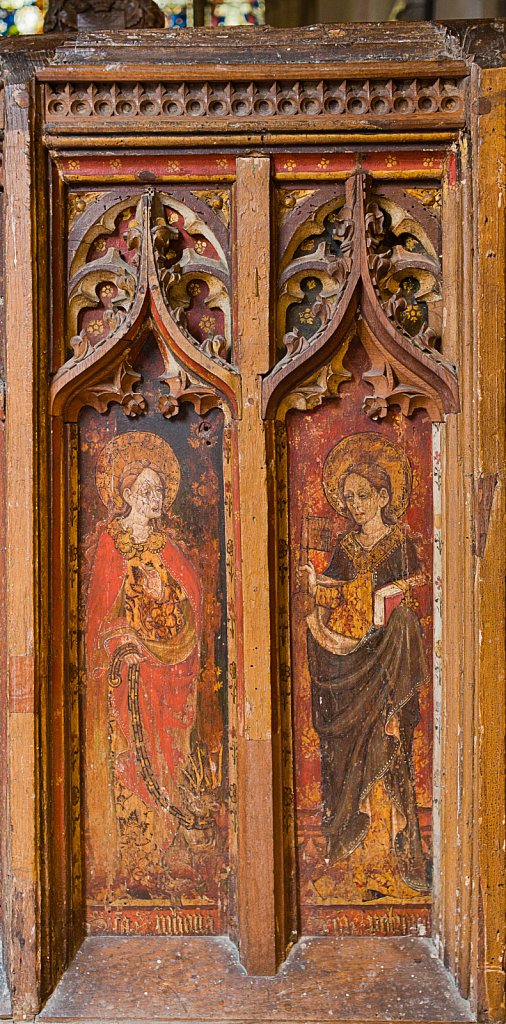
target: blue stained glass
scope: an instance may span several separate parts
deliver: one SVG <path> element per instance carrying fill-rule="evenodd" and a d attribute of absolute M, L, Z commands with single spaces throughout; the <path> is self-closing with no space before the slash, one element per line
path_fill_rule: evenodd
<path fill-rule="evenodd" d="M 193 0 L 156 0 L 159 7 L 163 10 L 165 17 L 165 27 L 170 28 L 184 28 L 193 26 L 194 22 L 193 15 Z"/>
<path fill-rule="evenodd" d="M 265 23 L 265 0 L 213 0 L 205 6 L 205 25 L 212 27 L 240 25 L 261 25 Z"/>

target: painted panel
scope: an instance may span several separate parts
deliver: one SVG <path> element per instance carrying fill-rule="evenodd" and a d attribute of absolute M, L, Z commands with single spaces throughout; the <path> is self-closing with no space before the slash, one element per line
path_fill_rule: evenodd
<path fill-rule="evenodd" d="M 216 408 L 202 418 L 186 405 L 169 421 L 153 410 L 138 421 L 128 420 L 119 406 L 113 406 L 105 416 L 86 408 L 80 417 L 78 453 L 80 494 L 79 538 L 82 717 L 84 725 L 84 786 L 85 880 L 88 928 L 93 932 L 184 934 L 207 934 L 227 932 L 229 856 L 227 709 L 227 646 L 223 462 L 223 413 Z M 140 361 L 147 409 L 156 410 L 163 365 L 155 343 L 148 340 Z"/>
<path fill-rule="evenodd" d="M 432 834 L 433 491 L 431 422 L 421 409 L 407 419 L 392 408 L 379 424 L 369 419 L 362 406 L 370 392 L 361 377 L 368 367 L 364 349 L 354 340 L 344 363 L 353 378 L 341 387 L 341 398 L 327 401 L 310 412 L 290 411 L 287 416 L 292 664 L 297 862 L 302 934 L 427 934 L 430 930 Z"/>

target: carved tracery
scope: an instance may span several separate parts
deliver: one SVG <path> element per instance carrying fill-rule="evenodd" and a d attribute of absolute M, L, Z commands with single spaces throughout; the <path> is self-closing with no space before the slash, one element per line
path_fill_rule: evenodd
<path fill-rule="evenodd" d="M 372 419 L 384 418 L 390 406 L 398 406 L 406 416 L 423 407 L 435 421 L 459 406 L 455 369 L 440 353 L 441 307 L 441 267 L 437 250 L 427 231 L 427 212 L 413 189 L 408 205 L 374 188 L 368 176 L 360 172 L 349 178 L 344 188 L 285 192 L 282 197 L 283 216 L 280 233 L 282 249 L 278 286 L 278 362 L 264 382 L 264 413 L 268 418 L 289 407 L 311 408 L 336 392 L 336 358 L 341 384 L 351 377 L 343 363 L 349 343 L 357 336 L 366 351 L 370 365 L 361 376 L 373 391 L 364 401 L 364 412 Z"/>
<path fill-rule="evenodd" d="M 147 400 L 135 388 L 142 380 L 134 365 L 149 330 L 155 332 L 164 363 L 163 385 L 168 388 L 159 398 L 159 409 L 165 417 L 176 414 L 182 401 L 191 401 L 199 411 L 206 411 L 225 397 L 237 409 L 238 377 L 229 365 L 231 350 L 230 271 L 222 236 L 226 227 L 220 218 L 216 234 L 198 212 L 179 199 L 150 188 L 140 195 L 78 193 L 71 196 L 70 275 L 68 290 L 68 342 L 73 354 L 55 376 L 52 392 L 55 411 L 62 410 L 72 420 L 85 403 L 105 412 L 110 402 L 119 402 L 130 417 L 144 414 Z M 206 209 L 203 197 L 195 204 Z"/>

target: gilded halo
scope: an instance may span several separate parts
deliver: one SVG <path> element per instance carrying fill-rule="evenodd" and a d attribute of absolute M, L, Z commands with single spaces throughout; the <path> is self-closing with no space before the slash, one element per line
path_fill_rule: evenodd
<path fill-rule="evenodd" d="M 342 516 L 348 515 L 339 494 L 339 482 L 353 465 L 377 465 L 386 471 L 390 477 L 392 488 L 391 510 L 396 518 L 400 518 L 405 512 L 410 500 L 412 485 L 412 472 L 410 464 L 404 452 L 393 442 L 376 433 L 366 432 L 345 437 L 332 448 L 325 461 L 323 469 L 323 486 L 326 497 L 333 508 Z"/>
<path fill-rule="evenodd" d="M 97 462 L 96 477 L 97 488 L 103 503 L 109 509 L 123 509 L 123 501 L 118 490 L 118 484 L 126 467 L 130 464 L 147 461 L 153 466 L 163 479 L 165 485 L 164 504 L 164 511 L 168 511 L 174 501 L 180 485 L 180 467 L 177 457 L 168 443 L 156 435 L 148 432 L 134 431 L 115 436 L 101 451 Z"/>

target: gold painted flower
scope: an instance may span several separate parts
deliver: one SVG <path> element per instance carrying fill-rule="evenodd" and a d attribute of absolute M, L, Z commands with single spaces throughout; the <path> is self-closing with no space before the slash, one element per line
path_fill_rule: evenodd
<path fill-rule="evenodd" d="M 121 169 L 121 163 L 120 159 L 116 158 L 109 161 L 109 165 L 112 171 L 117 171 Z"/>
<path fill-rule="evenodd" d="M 176 211 L 170 211 L 170 214 L 168 219 L 170 224 L 174 224 L 178 222 L 179 216 Z"/>
<path fill-rule="evenodd" d="M 201 288 L 200 284 L 196 281 L 193 281 L 188 284 L 187 290 L 188 294 L 193 295 L 191 296 L 196 296 L 200 294 Z"/>
<path fill-rule="evenodd" d="M 89 321 L 86 332 L 89 335 L 93 336 L 97 336 L 101 335 L 104 331 L 104 325 L 103 320 L 97 319 Z"/>
<path fill-rule="evenodd" d="M 105 284 L 101 289 L 101 296 L 104 297 L 109 297 L 113 295 L 114 293 L 114 289 L 112 285 L 110 284 Z"/>
<path fill-rule="evenodd" d="M 303 756 L 309 759 L 317 757 L 319 753 L 320 747 L 318 736 L 312 726 L 310 726 L 304 730 L 302 734 L 302 748 Z"/>
<path fill-rule="evenodd" d="M 77 160 L 69 160 L 68 165 L 68 169 L 71 171 L 79 171 L 80 169 L 80 162 Z"/>
<path fill-rule="evenodd" d="M 211 334 L 215 331 L 216 327 L 216 322 L 214 317 L 208 316 L 204 316 L 199 320 L 199 325 L 200 329 L 204 332 L 205 331 Z"/>
<path fill-rule="evenodd" d="M 307 283 L 307 287 L 310 291 L 310 289 L 314 289 L 316 287 L 316 283 L 315 279 L 310 279 Z"/>
<path fill-rule="evenodd" d="M 167 166 L 167 171 L 170 173 L 176 173 L 180 172 L 181 168 L 179 163 L 175 161 L 168 161 Z"/>
<path fill-rule="evenodd" d="M 291 171 L 292 170 L 297 167 L 296 161 L 290 159 L 285 162 L 283 166 L 285 170 Z"/>
<path fill-rule="evenodd" d="M 314 323 L 315 317 L 311 309 L 307 308 L 301 312 L 300 311 L 299 318 L 299 322 L 311 325 Z"/>
<path fill-rule="evenodd" d="M 203 254 L 207 248 L 207 243 L 205 240 L 201 239 L 197 239 L 197 240 L 194 247 L 196 252 L 200 254 Z"/>
<path fill-rule="evenodd" d="M 408 320 L 413 323 L 417 322 L 421 319 L 421 315 L 420 311 L 417 307 L 412 304 L 408 304 L 404 313 L 404 319 Z"/>
<path fill-rule="evenodd" d="M 324 170 L 328 168 L 330 163 L 329 159 L 325 158 L 322 158 L 319 162 L 317 166 L 319 170 Z"/>
<path fill-rule="evenodd" d="M 417 240 L 413 237 L 409 237 L 406 241 L 405 243 L 405 247 L 409 250 L 411 251 L 415 250 L 417 244 Z"/>
<path fill-rule="evenodd" d="M 224 158 L 220 158 L 216 160 L 217 167 L 222 168 L 222 169 L 227 167 L 228 163 L 226 159 Z"/>
<path fill-rule="evenodd" d="M 300 807 L 312 809 L 320 805 L 321 799 L 320 789 L 317 782 L 313 782 L 306 785 L 302 790 L 300 797 Z"/>
<path fill-rule="evenodd" d="M 423 161 L 423 166 L 426 167 L 431 168 L 435 166 L 435 158 L 433 157 L 425 157 Z"/>
<path fill-rule="evenodd" d="M 398 165 L 398 161 L 396 157 L 392 155 L 389 155 L 385 157 L 385 165 L 390 168 L 390 167 L 394 167 Z"/>
<path fill-rule="evenodd" d="M 86 209 L 86 204 L 84 200 L 78 193 L 76 194 L 74 193 L 69 196 L 69 215 L 71 220 Z"/>
<path fill-rule="evenodd" d="M 96 241 L 95 248 L 97 252 L 104 252 L 106 249 L 106 239 L 102 237 L 103 238 L 100 238 Z"/>

